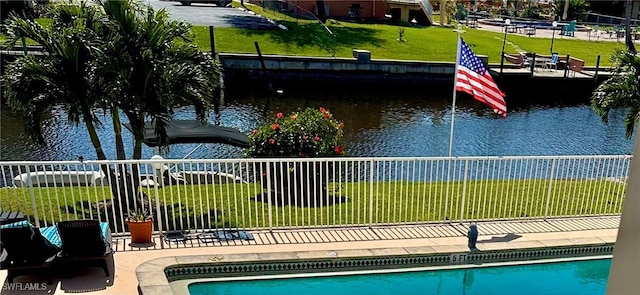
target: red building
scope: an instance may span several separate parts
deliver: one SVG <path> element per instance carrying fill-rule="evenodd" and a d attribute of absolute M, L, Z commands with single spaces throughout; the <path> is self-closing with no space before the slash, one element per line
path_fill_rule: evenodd
<path fill-rule="evenodd" d="M 390 17 L 398 20 L 410 22 L 415 19 L 418 23 L 431 24 L 432 6 L 429 0 L 371 0 L 365 1 L 351 0 L 324 0 L 325 12 L 328 18 L 381 19 Z M 318 1 L 312 0 L 262 0 L 264 5 L 270 8 L 299 15 L 318 14 Z"/>

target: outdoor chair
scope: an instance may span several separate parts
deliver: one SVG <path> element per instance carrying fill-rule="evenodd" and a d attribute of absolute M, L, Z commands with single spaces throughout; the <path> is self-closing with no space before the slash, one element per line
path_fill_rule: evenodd
<path fill-rule="evenodd" d="M 57 228 L 62 245 L 62 261 L 68 277 L 70 277 L 69 267 L 72 265 L 86 266 L 84 267 L 95 266 L 100 267 L 104 270 L 105 276 L 109 276 L 109 273 L 107 261 L 112 255 L 110 231 L 107 223 L 101 223 L 96 220 L 74 220 L 70 221 L 65 221 L 57 223 Z"/>
<path fill-rule="evenodd" d="M 560 35 L 565 36 L 569 36 L 573 37 L 575 36 L 576 24 L 576 20 L 572 20 L 568 25 L 563 26 L 561 31 L 560 34 Z"/>
<path fill-rule="evenodd" d="M 530 60 L 526 55 L 525 53 L 520 53 L 519 59 L 520 61 L 520 66 L 521 68 L 525 68 L 530 67 Z"/>
<path fill-rule="evenodd" d="M 557 70 L 558 57 L 558 53 L 552 53 L 552 56 L 550 61 L 545 62 L 545 66 L 544 64 L 545 69 L 549 69 L 550 70 L 552 69 Z"/>
<path fill-rule="evenodd" d="M 592 29 L 588 32 L 588 36 L 589 40 L 590 40 L 592 36 L 596 37 L 597 41 L 599 38 L 599 33 L 600 33 L 599 29 L 599 25 L 595 24 Z"/>
<path fill-rule="evenodd" d="M 22 275 L 41 275 L 45 276 L 48 284 L 52 284 L 51 275 L 51 270 L 57 260 L 59 259 L 60 249 L 49 242 L 43 237 L 38 229 L 31 226 L 27 221 L 23 221 L 19 227 L 6 227 L 0 228 L 0 234 L 3 254 L 4 258 L 0 262 L 0 269 L 4 269 L 8 270 L 7 281 L 12 283 L 15 277 Z"/>
<path fill-rule="evenodd" d="M 624 37 L 625 31 L 625 27 L 623 26 L 616 26 L 610 31 L 609 32 L 609 38 L 613 38 L 614 37 L 618 39 Z"/>

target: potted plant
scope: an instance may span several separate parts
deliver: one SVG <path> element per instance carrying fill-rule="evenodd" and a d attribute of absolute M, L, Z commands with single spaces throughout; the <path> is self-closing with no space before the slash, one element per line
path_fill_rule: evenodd
<path fill-rule="evenodd" d="M 316 109 L 308 108 L 302 111 L 292 113 L 286 116 L 282 113 L 277 113 L 274 119 L 260 126 L 249 135 L 250 146 L 245 152 L 246 156 L 257 158 L 307 158 L 341 156 L 343 152 L 340 142 L 343 135 L 344 123 L 335 119 L 329 110 L 322 107 Z M 298 196 L 298 205 L 311 205 L 304 202 L 311 201 L 310 197 L 323 198 L 327 195 L 326 183 L 333 164 L 331 161 L 318 161 L 311 164 L 300 162 L 290 161 L 292 162 L 264 164 L 261 168 L 262 185 L 265 190 L 270 182 L 272 190 L 286 199 L 290 196 Z"/>
<path fill-rule="evenodd" d="M 132 243 L 150 243 L 152 235 L 153 227 L 153 219 L 146 209 L 139 208 L 129 212 L 126 221 L 128 227 L 131 235 Z"/>

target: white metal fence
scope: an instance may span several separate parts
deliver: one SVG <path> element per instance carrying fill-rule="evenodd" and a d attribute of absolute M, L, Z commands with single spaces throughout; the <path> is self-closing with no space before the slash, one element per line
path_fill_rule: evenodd
<path fill-rule="evenodd" d="M 124 220 L 129 210 L 148 209 L 154 217 L 156 230 L 261 229 L 346 226 L 364 226 L 437 222 L 461 222 L 496 219 L 522 219 L 620 214 L 631 156 L 571 156 L 567 157 L 473 157 L 451 158 L 365 158 L 201 160 L 46 162 L 1 162 L 0 211 L 20 211 L 38 226 L 50 226 L 61 220 L 80 219 L 97 219 L 110 222 L 114 233 L 128 232 Z"/>

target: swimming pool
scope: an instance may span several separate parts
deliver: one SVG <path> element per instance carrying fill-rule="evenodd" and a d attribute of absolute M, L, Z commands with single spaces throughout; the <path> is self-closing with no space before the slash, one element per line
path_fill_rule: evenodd
<path fill-rule="evenodd" d="M 600 241 L 596 243 L 591 239 L 584 240 L 561 240 L 548 242 L 559 246 L 550 246 L 540 242 L 532 241 L 511 242 L 493 246 L 496 250 L 469 251 L 463 246 L 449 245 L 441 246 L 415 246 L 384 248 L 343 249 L 329 250 L 308 250 L 284 252 L 270 252 L 173 256 L 162 257 L 144 262 L 136 268 L 139 295 L 178 295 L 189 294 L 189 286 L 195 283 L 206 282 L 267 280 L 277 278 L 309 277 L 425 271 L 463 269 L 516 265 L 526 265 L 564 261 L 575 261 L 610 258 L 613 251 L 613 243 Z M 467 269 L 466 276 L 466 285 L 473 279 L 473 284 L 490 283 L 493 287 L 495 279 L 476 272 L 472 274 Z M 460 275 L 452 274 L 444 276 L 445 272 L 437 272 L 438 283 L 448 283 L 454 279 L 453 286 L 460 286 Z M 239 294 L 246 294 L 249 287 L 243 286 Z M 405 286 L 404 282 L 391 284 Z M 599 271 L 600 277 L 605 276 L 604 272 Z M 549 280 L 548 276 L 538 280 Z M 589 271 L 587 277 L 593 275 Z M 463 271 L 462 278 L 465 283 Z"/>
<path fill-rule="evenodd" d="M 410 271 L 372 274 L 358 274 L 287 278 L 273 278 L 249 279 L 245 277 L 243 280 L 193 283 L 188 286 L 189 295 L 215 294 L 233 295 L 238 294 L 258 294 L 262 295 L 299 294 L 314 295 L 337 294 L 422 294 L 452 295 L 457 294 L 491 294 L 500 295 L 504 294 L 537 295 L 565 294 L 604 295 L 610 266 L 610 259 L 588 259 L 579 261 L 553 262 L 517 265 L 463 268 L 459 269 Z"/>

